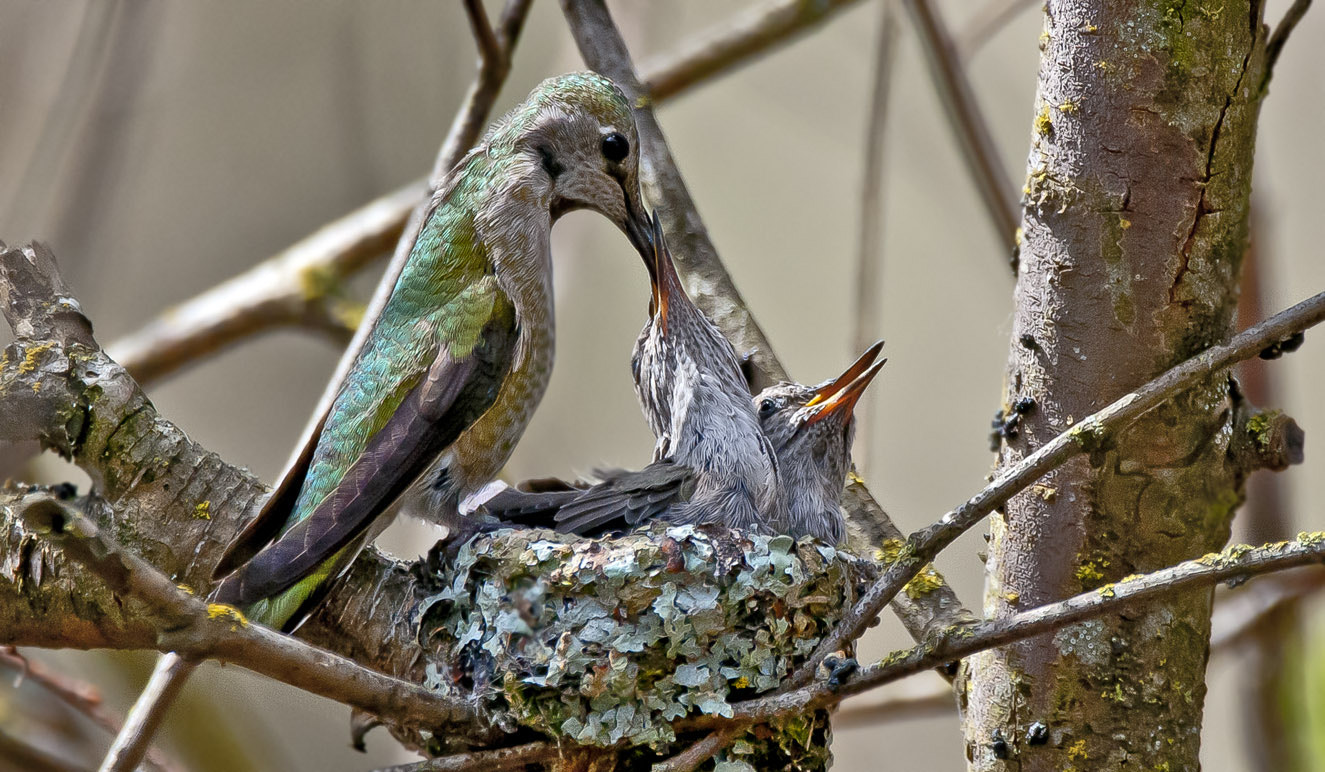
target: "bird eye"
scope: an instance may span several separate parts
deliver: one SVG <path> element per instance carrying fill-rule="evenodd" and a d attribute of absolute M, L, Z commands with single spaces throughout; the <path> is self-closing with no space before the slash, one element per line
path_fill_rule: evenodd
<path fill-rule="evenodd" d="M 774 400 L 770 399 L 765 399 L 760 402 L 758 413 L 761 418 L 766 418 L 773 414 L 777 410 L 778 406 Z"/>
<path fill-rule="evenodd" d="M 614 132 L 604 137 L 602 141 L 602 153 L 607 160 L 614 163 L 622 161 L 629 154 L 630 148 L 629 142 L 622 134 Z"/>

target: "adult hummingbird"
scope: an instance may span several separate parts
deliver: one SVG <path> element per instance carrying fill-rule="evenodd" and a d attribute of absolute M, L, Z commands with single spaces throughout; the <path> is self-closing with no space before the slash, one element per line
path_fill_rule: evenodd
<path fill-rule="evenodd" d="M 681 523 L 720 523 L 739 528 L 763 528 L 779 517 L 778 466 L 773 449 L 759 427 L 738 356 L 728 340 L 686 294 L 655 213 L 652 232 L 652 260 L 647 262 L 651 285 L 649 317 L 636 342 L 631 361 L 633 379 L 639 403 L 656 438 L 654 459 L 694 470 L 693 488 L 685 503 L 668 512 L 668 520 Z"/>
<path fill-rule="evenodd" d="M 458 501 L 493 479 L 510 455 L 546 389 L 555 354 L 549 231 L 559 216 L 577 209 L 595 210 L 615 222 L 646 261 L 652 260 L 650 223 L 641 202 L 637 178 L 638 144 L 630 102 L 611 80 L 590 72 L 546 79 L 453 169 L 446 184 L 434 194 L 409 258 L 320 426 L 250 525 L 239 536 L 216 571 L 225 577 L 214 591 L 213 600 L 243 608 L 251 619 L 276 628 L 292 629 L 398 508 L 433 515 L 458 532 L 467 530 L 458 513 Z M 174 662 L 172 671 L 182 676 L 189 667 Z"/>
<path fill-rule="evenodd" d="M 854 436 L 854 407 L 886 361 L 875 362 L 883 344 L 877 342 L 840 375 L 814 387 L 787 382 L 768 387 L 752 400 L 762 429 L 775 451 L 778 464 L 782 516 L 770 524 L 770 531 L 798 537 L 809 535 L 836 546 L 847 536 L 839 502 L 849 468 L 850 449 Z M 498 493 L 483 505 L 498 519 L 511 524 L 542 527 L 589 536 L 625 530 L 660 518 L 693 495 L 697 479 L 694 468 L 659 460 L 638 471 L 611 470 L 601 473 L 601 480 L 569 483 L 553 480 L 530 481 Z"/>
<path fill-rule="evenodd" d="M 465 531 L 457 503 L 490 481 L 506 462 L 545 391 L 555 352 L 549 231 L 553 222 L 566 212 L 587 207 L 613 219 L 645 259 L 652 259 L 651 224 L 641 203 L 637 179 L 637 142 L 630 104 L 613 82 L 593 73 L 576 73 L 546 80 L 461 161 L 437 196 L 402 274 L 330 410 L 303 469 L 296 467 L 279 485 L 259 517 L 236 544 L 222 570 L 243 562 L 217 589 L 215 600 L 248 608 L 251 617 L 273 626 L 284 626 L 385 522 L 379 517 L 407 491 L 425 500 L 409 510 L 431 515 L 454 529 Z M 281 534 L 254 553 L 254 545 L 278 526 Z"/>

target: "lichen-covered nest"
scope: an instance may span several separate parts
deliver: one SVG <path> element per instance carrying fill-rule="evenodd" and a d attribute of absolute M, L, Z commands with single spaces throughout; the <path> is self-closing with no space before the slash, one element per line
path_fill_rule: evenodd
<path fill-rule="evenodd" d="M 501 531 L 471 540 L 428 581 L 418 610 L 420 639 L 442 665 L 429 667 L 427 686 L 453 694 L 473 695 L 494 722 L 511 732 L 523 728 L 586 745 L 666 746 L 676 740 L 670 722 L 689 714 L 730 714 L 730 703 L 774 689 L 831 629 L 872 572 L 869 564 L 818 542 L 737 533 L 723 528 L 659 526 L 614 539 L 589 540 L 548 531 Z M 774 730 L 762 729 L 735 743 L 723 768 L 739 770 L 773 752 L 787 768 L 818 769 L 827 764 L 827 722 L 822 714 L 789 720 Z"/>

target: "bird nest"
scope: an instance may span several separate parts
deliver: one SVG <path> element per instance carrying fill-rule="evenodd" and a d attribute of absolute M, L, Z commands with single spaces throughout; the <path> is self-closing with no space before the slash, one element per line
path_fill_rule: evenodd
<path fill-rule="evenodd" d="M 658 526 L 614 539 L 589 540 L 549 531 L 500 531 L 475 538 L 421 584 L 417 629 L 430 661 L 425 685 L 442 692 L 474 698 L 495 723 L 508 731 L 530 730 L 583 745 L 628 747 L 654 758 L 678 741 L 674 724 L 696 714 L 732 715 L 732 704 L 773 690 L 815 649 L 873 573 L 869 563 L 814 541 L 743 534 L 723 528 Z M 729 769 L 761 768 L 820 769 L 828 765 L 827 718 L 821 710 L 753 730 L 728 750 Z"/>

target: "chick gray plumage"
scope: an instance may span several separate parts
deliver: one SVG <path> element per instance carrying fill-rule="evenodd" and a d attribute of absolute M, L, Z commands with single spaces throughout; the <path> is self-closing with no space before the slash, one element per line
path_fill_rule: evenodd
<path fill-rule="evenodd" d="M 759 426 L 737 355 L 729 341 L 690 299 L 681 284 L 655 212 L 653 220 L 654 259 L 648 267 L 652 289 L 649 319 L 638 338 L 632 357 L 632 373 L 640 405 L 655 436 L 654 462 L 669 462 L 695 471 L 687 500 L 675 504 L 664 514 L 667 520 L 679 523 L 719 523 L 738 528 L 764 528 L 781 517 L 776 455 Z"/>
<path fill-rule="evenodd" d="M 799 537 L 809 535 L 830 544 L 839 544 L 846 539 L 846 523 L 839 503 L 850 466 L 850 453 L 855 431 L 854 406 L 886 361 L 874 362 L 882 347 L 880 342 L 875 344 L 838 377 L 813 387 L 795 383 L 782 383 L 764 390 L 755 400 L 762 426 L 778 455 L 784 504 L 781 511 L 784 519 L 774 524 L 775 531 Z"/>
<path fill-rule="evenodd" d="M 783 382 L 763 390 L 753 401 L 762 429 L 776 453 L 779 472 L 780 516 L 772 522 L 772 531 L 797 537 L 809 535 L 831 544 L 839 544 L 845 539 L 845 523 L 839 503 L 849 468 L 850 449 L 854 435 L 853 407 L 885 362 L 874 363 L 883 343 L 876 343 L 839 376 L 815 387 Z M 557 480 L 530 481 L 499 493 L 486 503 L 489 512 L 503 522 L 592 536 L 629 529 L 657 519 L 694 495 L 697 477 L 693 469 L 667 461 L 658 461 L 638 471 L 612 470 L 600 473 L 600 481 L 565 482 Z"/>

